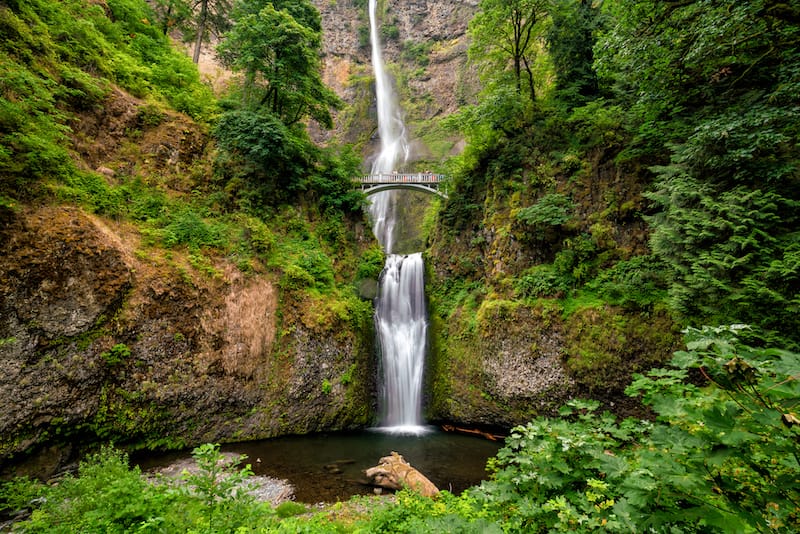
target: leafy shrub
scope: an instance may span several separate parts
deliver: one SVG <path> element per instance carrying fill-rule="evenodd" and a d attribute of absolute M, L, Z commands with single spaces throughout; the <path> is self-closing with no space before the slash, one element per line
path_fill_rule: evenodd
<path fill-rule="evenodd" d="M 330 258 L 320 250 L 310 249 L 295 260 L 300 268 L 309 273 L 314 281 L 313 285 L 319 289 L 328 289 L 334 287 L 334 275 L 333 266 Z"/>
<path fill-rule="evenodd" d="M 381 37 L 385 40 L 398 40 L 400 33 L 398 26 L 395 24 L 382 24 L 379 31 Z"/>
<path fill-rule="evenodd" d="M 276 238 L 267 225 L 259 219 L 252 217 L 247 217 L 244 223 L 244 228 L 248 239 L 254 251 L 260 254 L 268 254 L 274 249 Z"/>
<path fill-rule="evenodd" d="M 109 366 L 115 366 L 127 360 L 131 355 L 131 350 L 126 344 L 116 344 L 108 351 L 102 353 L 101 356 Z"/>
<path fill-rule="evenodd" d="M 666 268 L 658 258 L 650 255 L 633 257 L 629 260 L 619 262 L 609 269 L 601 271 L 594 280 L 586 285 L 593 290 L 610 303 L 626 306 L 647 307 L 665 300 L 668 280 Z"/>
<path fill-rule="evenodd" d="M 433 44 L 431 41 L 420 41 L 408 40 L 403 42 L 402 46 L 401 57 L 404 60 L 418 65 L 424 67 L 430 63 L 430 54 Z"/>
<path fill-rule="evenodd" d="M 308 509 L 303 504 L 292 501 L 285 501 L 277 506 L 275 509 L 277 516 L 281 518 L 286 518 L 303 514 L 307 513 Z"/>
<path fill-rule="evenodd" d="M 304 174 L 308 168 L 308 152 L 313 152 L 304 136 L 288 127 L 277 117 L 268 113 L 259 113 L 247 110 L 237 110 L 224 113 L 220 118 L 214 132 L 220 147 L 228 158 L 221 169 L 223 173 L 245 176 L 249 187 L 258 192 L 261 205 L 274 205 L 288 199 L 302 187 Z"/>
<path fill-rule="evenodd" d="M 542 264 L 529 268 L 514 281 L 514 287 L 517 295 L 523 298 L 533 298 L 553 296 L 558 296 L 568 291 L 571 285 L 571 277 L 565 277 L 555 269 L 553 265 L 549 264 Z"/>
<path fill-rule="evenodd" d="M 544 196 L 531 206 L 521 209 L 517 214 L 517 219 L 526 224 L 537 227 L 558 226 L 565 224 L 572 218 L 572 212 L 574 208 L 572 201 L 565 195 L 558 193 L 551 193 Z"/>
<path fill-rule="evenodd" d="M 198 249 L 204 246 L 220 246 L 224 240 L 224 230 L 222 225 L 208 223 L 191 208 L 186 207 L 181 209 L 169 219 L 168 223 L 161 231 L 164 243 L 167 247 L 173 247 L 183 243 L 193 249 Z"/>
<path fill-rule="evenodd" d="M 378 280 L 385 264 L 385 255 L 381 247 L 377 246 L 373 246 L 365 250 L 361 257 L 356 273 L 356 280 Z"/>
<path fill-rule="evenodd" d="M 294 264 L 289 264 L 284 270 L 280 283 L 281 287 L 286 290 L 294 290 L 315 287 L 315 279 L 310 273 L 298 265 Z"/>
<path fill-rule="evenodd" d="M 127 212 L 128 216 L 138 221 L 154 221 L 163 216 L 168 207 L 166 195 L 161 191 L 151 188 L 146 187 L 139 178 L 121 187 L 128 207 Z"/>
<path fill-rule="evenodd" d="M 174 500 L 175 496 L 152 487 L 142 478 L 138 469 L 129 469 L 127 455 L 110 448 L 104 448 L 99 452 L 88 456 L 80 465 L 79 477 L 68 475 L 57 485 L 42 488 L 43 498 L 36 501 L 38 507 L 33 512 L 31 518 L 20 525 L 27 532 L 129 532 L 152 518 L 161 516 Z"/>
<path fill-rule="evenodd" d="M 800 527 L 800 515 L 796 507 L 800 494 L 796 481 L 800 471 L 796 455 L 796 441 L 800 436 L 800 421 L 795 412 L 800 394 L 800 354 L 774 349 L 757 349 L 743 345 L 734 337 L 739 327 L 690 329 L 686 333 L 687 350 L 676 353 L 670 369 L 652 370 L 646 377 L 639 374 L 626 392 L 637 395 L 659 415 L 655 422 L 617 419 L 610 414 L 596 415 L 597 402 L 571 401 L 561 413 L 566 419 L 541 418 L 515 429 L 491 465 L 493 478 L 467 493 L 488 516 L 503 522 L 505 532 L 630 532 L 634 531 L 722 533 L 759 531 L 794 532 Z M 701 387 L 688 380 L 690 370 L 698 370 L 706 380 Z"/>

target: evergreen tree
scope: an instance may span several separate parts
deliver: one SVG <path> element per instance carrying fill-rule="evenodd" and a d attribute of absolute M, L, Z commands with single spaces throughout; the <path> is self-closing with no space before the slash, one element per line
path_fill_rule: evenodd
<path fill-rule="evenodd" d="M 561 0 L 554 3 L 552 14 L 552 24 L 547 33 L 548 51 L 556 71 L 556 87 L 559 99 L 571 106 L 577 106 L 598 95 L 599 89 L 597 77 L 594 67 L 594 55 L 593 50 L 596 39 L 595 33 L 599 24 L 599 10 L 591 0 Z"/>
<path fill-rule="evenodd" d="M 800 109 L 796 106 L 800 87 L 800 55 L 797 45 L 800 34 L 800 4 L 760 0 L 743 3 L 735 0 L 667 2 L 640 0 L 633 2 L 608 2 L 606 7 L 617 23 L 597 46 L 599 68 L 605 80 L 615 79 L 618 98 L 633 108 L 639 121 L 639 141 L 662 164 L 653 168 L 657 182 L 650 196 L 659 212 L 651 220 L 653 250 L 674 269 L 670 296 L 674 307 L 690 321 L 745 322 L 763 326 L 762 336 L 783 335 L 793 344 L 800 342 L 800 260 L 799 249 L 800 155 Z"/>

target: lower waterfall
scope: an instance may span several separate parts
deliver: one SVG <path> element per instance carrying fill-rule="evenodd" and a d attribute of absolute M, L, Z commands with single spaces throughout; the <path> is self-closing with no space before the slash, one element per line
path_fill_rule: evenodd
<path fill-rule="evenodd" d="M 428 325 L 424 289 L 424 266 L 421 253 L 405 255 L 392 254 L 388 257 L 381 277 L 375 315 L 375 319 L 381 356 L 383 383 L 381 388 L 382 412 L 381 426 L 389 431 L 407 433 L 418 433 L 422 431 L 422 396 Z"/>

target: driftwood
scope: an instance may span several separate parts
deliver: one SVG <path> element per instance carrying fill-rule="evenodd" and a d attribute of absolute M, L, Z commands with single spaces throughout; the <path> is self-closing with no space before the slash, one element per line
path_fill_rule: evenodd
<path fill-rule="evenodd" d="M 493 434 L 476 429 L 469 429 L 453 426 L 455 425 L 444 424 L 446 425 L 442 425 L 442 429 L 447 432 L 455 432 L 465 434 L 469 434 L 478 435 L 492 441 L 497 441 L 505 438 L 504 436 L 495 434 Z"/>
<path fill-rule="evenodd" d="M 407 487 L 425 496 L 431 497 L 438 494 L 439 490 L 430 480 L 404 460 L 402 456 L 393 450 L 390 455 L 380 459 L 379 465 L 366 470 L 365 474 L 378 486 L 395 490 L 399 490 Z"/>

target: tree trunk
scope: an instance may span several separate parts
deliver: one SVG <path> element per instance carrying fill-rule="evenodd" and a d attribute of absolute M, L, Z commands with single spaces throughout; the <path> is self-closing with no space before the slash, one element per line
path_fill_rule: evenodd
<path fill-rule="evenodd" d="M 206 30 L 206 26 L 208 17 L 208 0 L 201 0 L 200 4 L 201 8 L 197 26 L 197 33 L 193 56 L 193 61 L 196 65 L 199 61 L 202 44 Z"/>

